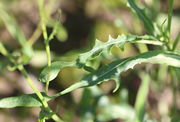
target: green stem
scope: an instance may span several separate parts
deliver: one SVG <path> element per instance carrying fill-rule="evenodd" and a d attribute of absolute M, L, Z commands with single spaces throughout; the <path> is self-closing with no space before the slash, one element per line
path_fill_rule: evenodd
<path fill-rule="evenodd" d="M 46 110 L 48 110 L 49 113 L 52 113 L 52 111 L 48 105 L 47 101 L 45 99 L 41 93 L 36 87 L 33 83 L 27 72 L 22 65 L 18 67 L 19 71 L 22 73 L 26 80 L 28 84 L 33 90 L 38 97 L 41 101 L 43 106 Z M 53 120 L 57 122 L 64 122 L 55 114 L 53 114 L 52 117 Z"/>
<path fill-rule="evenodd" d="M 53 98 L 58 97 L 65 94 L 70 92 L 78 88 L 82 88 L 87 86 L 87 82 L 78 82 L 74 84 L 62 91 L 56 94 L 55 94 L 52 96 L 50 97 Z"/>
<path fill-rule="evenodd" d="M 138 91 L 135 104 L 135 110 L 137 115 L 136 120 L 135 122 L 142 122 L 144 117 L 145 101 L 146 103 L 147 99 L 149 88 L 150 79 L 148 74 L 144 74 L 143 72 L 142 77 L 143 75 L 142 79 L 141 84 Z"/>
<path fill-rule="evenodd" d="M 43 34 L 45 45 L 47 55 L 48 63 L 48 67 L 52 66 L 51 65 L 51 56 L 50 52 L 49 41 L 46 28 L 46 26 L 45 22 L 46 24 L 45 19 L 45 12 L 43 8 L 43 0 L 38 0 L 38 5 L 40 14 L 41 22 L 41 26 Z M 47 94 L 48 90 L 50 79 L 49 81 L 50 77 L 50 72 L 48 72 L 48 78 L 46 83 L 46 87 L 45 90 Z M 55 121 L 60 122 L 62 122 L 62 120 L 55 114 L 53 114 L 52 117 Z"/>
<path fill-rule="evenodd" d="M 48 104 L 47 103 L 42 95 L 33 83 L 31 79 L 28 75 L 28 74 L 22 65 L 18 67 L 18 68 L 25 78 L 28 84 L 33 90 L 41 101 L 44 107 L 44 108 L 48 108 Z"/>
<path fill-rule="evenodd" d="M 52 117 L 53 120 L 57 122 L 64 122 L 55 114 L 53 114 Z"/>
<path fill-rule="evenodd" d="M 168 46 L 168 42 L 166 46 L 168 51 L 172 50 L 171 49 L 169 45 Z"/>
<path fill-rule="evenodd" d="M 175 80 L 176 77 L 177 79 L 176 74 L 174 68 L 175 67 L 170 67 L 170 72 L 172 76 L 172 80 L 173 78 L 171 85 L 173 93 L 173 109 L 176 108 L 176 103 L 177 99 L 176 94 L 178 91 L 177 90 L 177 86 L 178 86 Z"/>
<path fill-rule="evenodd" d="M 173 6 L 174 0 L 169 0 L 169 4 L 168 15 L 168 27 L 167 28 L 168 36 L 170 36 L 171 26 L 172 14 L 173 10 Z"/>
<path fill-rule="evenodd" d="M 43 34 L 44 40 L 46 51 L 48 62 L 48 67 L 52 66 L 51 65 L 51 56 L 50 52 L 49 41 L 47 32 L 46 27 L 45 15 L 45 11 L 43 7 L 43 0 L 38 0 L 38 4 L 40 16 L 41 22 L 40 21 L 41 25 L 41 26 Z M 50 72 L 48 72 L 48 78 L 46 82 L 46 89 L 45 87 L 46 94 L 48 91 L 49 84 L 50 80 L 49 82 L 50 76 Z"/>
<path fill-rule="evenodd" d="M 176 48 L 180 39 L 180 32 L 179 32 L 173 44 L 172 50 L 173 52 Z"/>
<path fill-rule="evenodd" d="M 38 122 L 45 122 L 45 119 L 40 119 L 39 117 Z"/>
<path fill-rule="evenodd" d="M 32 46 L 37 40 L 40 36 L 42 32 L 41 28 L 41 24 L 38 24 L 38 26 L 34 31 L 32 35 L 28 40 L 29 45 Z"/>
<path fill-rule="evenodd" d="M 48 42 L 46 45 L 46 51 L 48 62 L 48 67 L 52 66 L 51 65 L 51 61 L 50 48 Z M 48 78 L 46 84 L 46 88 L 45 89 L 47 94 L 49 85 L 50 79 L 50 72 L 48 72 Z"/>

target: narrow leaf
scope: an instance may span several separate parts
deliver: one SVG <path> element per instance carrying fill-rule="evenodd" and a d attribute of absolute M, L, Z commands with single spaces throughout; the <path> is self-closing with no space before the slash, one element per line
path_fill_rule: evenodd
<path fill-rule="evenodd" d="M 0 108 L 7 108 L 22 107 L 33 107 L 42 106 L 42 104 L 38 97 L 37 98 L 36 94 L 24 94 L 24 95 L 12 97 L 4 98 L 0 99 Z M 50 96 L 49 98 L 45 93 L 42 93 L 42 94 L 47 102 L 48 101 L 50 100 Z"/>
<path fill-rule="evenodd" d="M 170 35 L 171 27 L 171 23 L 173 11 L 173 6 L 174 0 L 169 0 L 169 4 L 168 13 L 168 24 L 167 31 Z"/>
<path fill-rule="evenodd" d="M 154 33 L 154 27 L 152 22 L 145 14 L 143 10 L 138 7 L 134 1 L 136 0 L 128 0 L 128 2 L 131 7 L 132 9 L 133 7 L 133 9 L 136 13 L 140 19 L 144 24 L 145 27 L 149 33 L 149 34 L 153 35 Z"/>
<path fill-rule="evenodd" d="M 32 56 L 33 54 L 33 50 L 32 48 L 28 43 L 23 32 L 16 22 L 14 17 L 10 15 L 2 8 L 0 8 L 0 17 L 4 23 L 7 29 L 13 38 L 17 41 L 18 41 L 22 48 L 21 50 L 24 55 L 23 56 L 23 62 L 26 63 L 27 63 Z"/>
<path fill-rule="evenodd" d="M 163 43 L 157 40 L 152 36 L 144 35 L 145 36 L 127 35 L 120 35 L 122 36 L 118 36 L 117 39 L 113 39 L 112 37 L 109 37 L 109 41 L 107 42 L 102 42 L 98 40 L 95 41 L 95 44 L 91 50 L 84 53 L 80 54 L 77 60 L 76 59 L 76 63 L 70 62 L 64 62 L 58 61 L 51 64 L 53 65 L 48 68 L 47 66 L 41 73 L 39 79 L 40 82 L 47 82 L 48 76 L 48 72 L 51 72 L 49 81 L 55 79 L 59 72 L 63 67 L 70 66 L 75 66 L 80 68 L 82 67 L 86 70 L 91 71 L 89 72 L 93 72 L 95 71 L 91 68 L 86 66 L 86 62 L 98 56 L 104 51 L 110 51 L 112 47 L 113 46 L 117 46 L 123 49 L 124 45 L 128 43 L 143 43 L 157 45 L 163 45 Z"/>
<path fill-rule="evenodd" d="M 2 9 L 0 9 L 0 17 L 3 21 L 8 30 L 13 38 L 19 42 L 22 47 L 26 42 L 26 39 L 23 33 L 17 24 L 14 18 L 7 13 L 7 12 Z"/>
<path fill-rule="evenodd" d="M 137 64 L 146 63 L 161 64 L 165 64 L 170 66 L 179 67 L 180 67 L 180 55 L 175 54 L 171 52 L 156 51 L 152 51 L 150 52 L 143 53 L 137 56 L 132 57 L 125 59 L 118 60 L 113 62 L 108 65 L 103 67 L 95 72 L 88 75 L 81 80 L 81 81 L 74 84 L 68 88 L 61 92 L 60 92 L 53 96 L 54 97 L 60 96 L 64 94 L 68 93 L 78 88 L 87 87 L 93 86 L 108 80 L 111 79 L 119 78 L 116 76 L 119 76 L 120 73 L 126 71 L 131 68 L 132 68 Z M 115 79 L 117 80 L 119 79 Z"/>
<path fill-rule="evenodd" d="M 174 51 L 178 45 L 180 38 L 180 32 L 179 32 L 173 44 L 172 50 Z"/>
<path fill-rule="evenodd" d="M 128 43 L 141 43 L 157 45 L 163 45 L 163 43 L 154 38 L 154 37 L 146 35 L 142 36 L 130 35 L 123 35 L 119 36 L 115 39 L 114 39 L 111 37 L 110 36 L 108 42 L 102 42 L 98 40 L 95 41 L 95 44 L 91 50 L 87 52 L 80 54 L 78 59 L 77 60 L 77 65 L 79 65 L 79 67 L 83 67 L 85 65 L 86 61 L 94 58 L 101 54 L 104 51 L 108 51 L 106 50 L 110 51 L 112 47 L 112 46 L 116 46 L 122 49 L 123 49 L 124 45 Z"/>
<path fill-rule="evenodd" d="M 135 105 L 136 114 L 137 114 L 136 122 L 140 122 L 143 121 L 144 115 L 144 109 L 145 103 L 147 99 L 149 88 L 150 79 L 148 74 L 143 74 L 142 81 L 140 87 L 138 91 L 136 100 Z"/>

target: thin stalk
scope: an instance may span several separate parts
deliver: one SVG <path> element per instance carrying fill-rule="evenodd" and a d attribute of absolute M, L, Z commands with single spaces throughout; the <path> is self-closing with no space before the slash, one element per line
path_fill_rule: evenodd
<path fill-rule="evenodd" d="M 137 46 L 139 50 L 140 53 L 148 52 L 148 48 L 146 44 L 137 44 Z"/>
<path fill-rule="evenodd" d="M 45 119 L 38 119 L 38 122 L 45 122 Z"/>
<path fill-rule="evenodd" d="M 58 93 L 51 96 L 49 97 L 53 98 L 58 97 L 65 94 L 70 92 L 78 88 L 82 88 L 88 85 L 87 84 L 86 82 L 78 82 L 74 84 L 62 91 Z"/>
<path fill-rule="evenodd" d="M 49 44 L 46 44 L 46 52 L 48 60 L 48 67 L 52 66 L 51 65 L 51 60 L 50 49 Z M 50 79 L 49 81 L 50 77 L 50 72 L 48 72 L 48 78 L 46 84 L 46 88 L 45 89 L 47 94 L 49 85 Z"/>
<path fill-rule="evenodd" d="M 142 74 L 143 78 L 142 76 L 142 81 L 139 89 L 137 95 L 135 105 L 135 109 L 137 116 L 135 122 L 142 122 L 144 117 L 145 101 L 146 103 L 149 89 L 150 79 L 148 74 Z"/>
<path fill-rule="evenodd" d="M 38 0 L 38 5 L 40 14 L 41 22 L 40 21 L 41 25 L 41 26 L 43 34 L 45 45 L 46 51 L 48 62 L 48 67 L 52 66 L 51 65 L 51 57 L 49 43 L 48 36 L 46 28 L 45 16 L 45 12 L 43 8 L 43 0 Z M 46 84 L 46 86 L 45 90 L 47 94 L 48 91 L 49 84 L 50 80 L 49 82 L 50 76 L 50 72 L 48 72 L 48 78 Z M 52 116 L 52 120 L 53 119 L 58 122 L 62 122 L 62 120 L 55 114 L 53 114 Z"/>
<path fill-rule="evenodd" d="M 39 24 L 37 28 L 35 30 L 31 37 L 29 38 L 28 43 L 31 45 L 33 45 L 37 39 L 38 39 L 42 32 L 41 29 L 41 24 Z"/>
<path fill-rule="evenodd" d="M 166 47 L 169 52 L 171 49 L 169 45 L 167 44 L 169 43 L 166 43 Z"/>
<path fill-rule="evenodd" d="M 64 122 L 59 118 L 60 117 L 55 114 L 53 114 L 52 117 L 53 120 L 57 122 Z"/>
<path fill-rule="evenodd" d="M 12 56 L 1 42 L 0 43 L 0 54 L 1 54 L 8 58 L 12 63 L 17 64 L 16 62 L 12 57 Z"/>
<path fill-rule="evenodd" d="M 173 6 L 174 0 L 169 0 L 169 4 L 168 15 L 168 27 L 167 28 L 168 36 L 170 36 L 171 27 L 171 23 L 173 10 Z"/>
<path fill-rule="evenodd" d="M 27 72 L 23 66 L 22 65 L 18 67 L 19 71 L 22 73 L 26 80 L 28 84 L 33 90 L 41 101 L 43 106 L 46 110 L 48 110 L 49 113 L 52 113 L 52 111 L 48 105 L 47 101 L 45 99 L 41 93 L 36 87 L 33 83 Z M 53 114 L 52 117 L 53 120 L 57 122 L 64 122 L 55 114 Z"/>
<path fill-rule="evenodd" d="M 28 75 L 28 74 L 22 65 L 18 67 L 19 71 L 22 73 L 26 80 L 28 84 L 33 90 L 41 101 L 44 107 L 44 108 L 48 108 L 48 104 L 47 103 L 42 95 L 33 83 L 31 79 Z"/>
<path fill-rule="evenodd" d="M 52 66 L 51 65 L 51 56 L 50 52 L 49 41 L 47 32 L 46 27 L 45 16 L 45 12 L 43 8 L 43 0 L 38 0 L 38 4 L 40 16 L 41 21 L 40 24 L 41 22 L 41 27 L 43 34 L 45 45 L 46 51 L 48 62 L 48 67 Z M 49 82 L 50 76 L 50 72 L 48 72 L 48 78 L 46 82 L 46 89 L 45 87 L 46 94 L 48 91 L 49 84 L 50 80 Z"/>
<path fill-rule="evenodd" d="M 173 44 L 172 50 L 173 52 L 176 48 L 180 39 L 180 32 L 179 32 Z"/>
<path fill-rule="evenodd" d="M 176 77 L 178 82 L 178 76 L 177 75 L 174 67 L 170 67 L 170 72 L 172 76 L 172 80 L 173 78 L 171 85 L 173 93 L 173 107 L 176 108 L 176 104 L 177 100 L 176 94 L 178 93 L 178 88 L 177 90 L 178 83 L 176 81 Z"/>

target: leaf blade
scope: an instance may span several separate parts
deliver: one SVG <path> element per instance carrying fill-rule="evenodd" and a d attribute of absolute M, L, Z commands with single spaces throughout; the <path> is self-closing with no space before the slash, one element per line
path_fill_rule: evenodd
<path fill-rule="evenodd" d="M 141 43 L 157 45 L 163 45 L 163 43 L 159 41 L 155 38 L 152 36 L 144 35 L 144 36 L 128 35 L 121 35 L 119 36 L 115 39 L 110 36 L 108 41 L 106 42 L 102 42 L 98 40 L 95 41 L 95 44 L 92 49 L 84 53 L 80 54 L 77 60 L 77 64 L 79 67 L 83 67 L 87 61 L 92 59 L 98 56 L 104 51 L 110 51 L 112 46 L 116 46 L 122 49 L 123 49 L 124 45 L 128 43 Z"/>
<path fill-rule="evenodd" d="M 22 59 L 24 64 L 27 64 L 32 56 L 33 55 L 33 51 L 32 46 L 28 43 L 26 38 L 23 32 L 19 26 L 18 25 L 15 19 L 12 15 L 8 14 L 4 8 L 0 6 L 0 17 L 4 23 L 7 29 L 13 38 L 20 44 L 22 48 L 21 51 L 23 54 Z"/>
<path fill-rule="evenodd" d="M 1 15 L 0 17 L 4 23 L 7 29 L 10 33 L 13 38 L 19 42 L 22 47 L 26 42 L 26 40 L 25 36 L 16 22 L 13 16 L 10 16 L 2 7 L 0 10 Z"/>
<path fill-rule="evenodd" d="M 152 35 L 154 35 L 154 28 L 153 24 L 143 11 L 143 10 L 138 7 L 134 1 L 135 0 L 128 0 L 129 5 L 131 6 L 136 13 L 140 19 L 144 24 L 144 25 L 148 32 Z"/>
<path fill-rule="evenodd" d="M 51 81 L 56 78 L 61 69 L 68 66 L 75 66 L 75 63 L 73 62 L 67 62 L 55 61 L 57 62 L 53 62 L 50 67 L 47 67 L 44 69 L 43 70 L 40 74 L 39 79 L 40 82 L 47 82 L 49 78 L 49 81 Z M 49 72 L 49 77 L 48 75 Z"/>
<path fill-rule="evenodd" d="M 145 63 L 160 64 L 165 64 L 170 66 L 179 67 L 180 67 L 180 55 L 175 54 L 171 52 L 157 51 L 152 51 L 144 53 L 143 53 L 137 56 L 132 57 L 125 59 L 118 60 L 113 62 L 108 65 L 103 67 L 95 72 L 88 75 L 81 80 L 81 81 L 74 84 L 69 87 L 61 92 L 58 93 L 52 96 L 53 97 L 57 97 L 70 92 L 76 89 L 84 87 L 88 87 L 96 85 L 106 81 L 110 79 L 114 79 L 115 77 L 113 76 L 116 76 L 123 72 L 128 70 L 128 69 L 132 68 L 137 64 Z M 117 78 L 116 80 L 118 80 Z"/>
<path fill-rule="evenodd" d="M 22 107 L 35 107 L 42 106 L 42 104 L 40 100 L 39 99 L 36 94 L 24 94 L 24 95 L 12 97 L 9 97 L 0 99 L 0 108 L 7 108 Z M 42 93 L 42 94 L 46 100 L 47 101 L 51 100 L 50 99 L 50 97 L 48 97 L 45 93 Z"/>
<path fill-rule="evenodd" d="M 104 51 L 110 51 L 112 46 L 118 46 L 119 48 L 123 48 L 125 44 L 130 43 L 141 43 L 157 45 L 163 45 L 163 43 L 157 40 L 153 36 L 143 35 L 145 36 L 127 35 L 123 35 L 119 36 L 115 39 L 114 39 L 111 37 L 109 37 L 109 41 L 107 42 L 102 42 L 98 40 L 95 41 L 95 44 L 92 49 L 86 52 L 79 55 L 79 56 L 75 63 L 71 62 L 64 62 L 58 61 L 51 64 L 53 65 L 49 67 L 49 71 L 47 66 L 41 73 L 39 79 L 40 82 L 47 82 L 47 77 L 48 71 L 51 72 L 49 81 L 53 80 L 58 74 L 63 67 L 70 66 L 74 66 L 79 68 L 83 68 L 82 67 L 86 70 L 93 71 L 93 69 L 87 68 L 86 63 L 87 61 L 92 59 L 98 56 Z"/>
<path fill-rule="evenodd" d="M 137 116 L 136 115 L 136 120 L 137 122 L 142 121 L 143 121 L 144 115 L 144 110 L 145 102 L 146 102 L 149 90 L 150 78 L 148 74 L 141 74 L 144 76 L 140 79 L 142 79 L 141 84 L 138 91 L 135 104 L 135 109 Z"/>

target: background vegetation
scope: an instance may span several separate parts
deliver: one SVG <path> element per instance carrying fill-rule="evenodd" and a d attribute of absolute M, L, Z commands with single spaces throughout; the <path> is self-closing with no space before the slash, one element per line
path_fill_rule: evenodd
<path fill-rule="evenodd" d="M 106 43 L 109 39 L 110 34 L 114 39 L 123 34 L 144 35 L 148 34 L 153 35 L 158 35 L 156 28 L 152 31 L 150 22 L 154 22 L 161 28 L 162 36 L 158 36 L 163 43 L 167 41 L 167 45 L 161 47 L 161 44 L 156 45 L 136 44 L 126 44 L 123 51 L 116 46 L 112 48 L 111 53 L 101 53 L 103 54 L 87 63 L 95 69 L 105 66 L 115 60 L 137 55 L 140 53 L 159 49 L 164 50 L 170 50 L 180 54 L 180 43 L 178 43 L 180 36 L 180 0 L 174 0 L 173 6 L 170 5 L 172 0 L 146 0 L 136 1 L 137 5 L 141 8 L 150 21 L 145 25 L 147 19 L 142 20 L 141 12 L 137 12 L 132 5 L 128 4 L 128 0 L 45 0 L 43 4 L 41 0 L 1 0 L 0 3 L 0 92 L 0 98 L 32 93 L 35 93 L 27 84 L 21 72 L 26 76 L 20 65 L 23 64 L 33 82 L 40 91 L 48 90 L 47 85 L 38 81 L 39 76 L 41 72 L 46 66 L 51 64 L 46 55 L 51 53 L 51 61 L 75 61 L 79 55 L 91 49 L 96 39 Z M 112 93 L 116 86 L 112 79 L 108 81 L 92 87 L 78 89 L 49 101 L 50 108 L 58 114 L 65 122 L 76 122 L 80 121 L 89 122 L 97 121 L 104 122 L 109 122 L 133 121 L 138 116 L 139 121 L 176 122 L 180 121 L 180 69 L 159 64 L 138 64 L 132 69 L 121 73 L 120 87 L 117 91 Z M 49 83 L 49 88 L 48 95 L 52 95 L 67 88 L 81 79 L 89 73 L 86 70 L 73 67 L 64 67 L 55 79 Z M 40 107 L 19 107 L 15 108 L 0 108 L 0 122 L 32 122 L 37 121 L 41 110 Z M 172 21 L 169 21 L 168 11 L 170 11 L 172 6 Z M 9 51 L 9 58 L 5 57 L 7 53 L 4 47 Z M 11 57 L 11 62 L 16 61 L 16 66 L 9 62 Z M 48 28 L 43 28 L 43 23 Z M 52 118 L 46 121 L 53 121 Z M 51 52 L 47 52 L 49 47 Z M 172 66 L 177 62 L 172 62 Z"/>

